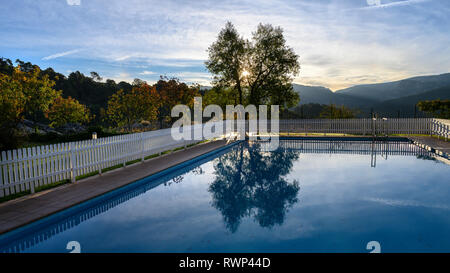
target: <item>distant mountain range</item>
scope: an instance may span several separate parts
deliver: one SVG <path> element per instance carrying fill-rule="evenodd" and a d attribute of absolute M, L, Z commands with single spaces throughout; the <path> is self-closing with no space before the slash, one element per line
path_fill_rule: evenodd
<path fill-rule="evenodd" d="M 392 114 L 393 110 L 404 114 L 410 116 L 414 113 L 414 106 L 420 101 L 428 100 L 445 99 L 450 99 L 450 85 L 445 87 L 444 87 L 418 94 L 385 101 L 377 103 L 373 107 L 377 112 L 382 113 L 386 115 Z"/>
<path fill-rule="evenodd" d="M 375 84 L 359 85 L 333 92 L 327 88 L 319 86 L 308 86 L 296 84 L 293 85 L 294 90 L 299 93 L 301 99 L 300 104 L 316 103 L 321 104 L 330 104 L 343 105 L 355 109 L 359 109 L 364 116 L 372 111 L 388 116 L 396 116 L 400 114 L 402 116 L 412 116 L 415 112 L 414 106 L 421 100 L 450 99 L 450 73 L 438 75 L 415 77 L 393 82 Z"/>
<path fill-rule="evenodd" d="M 293 84 L 293 87 L 296 92 L 299 93 L 300 99 L 300 104 L 318 103 L 319 104 L 330 104 L 343 105 L 347 106 L 351 108 L 357 108 L 368 105 L 371 105 L 377 102 L 376 100 L 368 99 L 356 96 L 344 94 L 336 93 L 327 88 L 319 86 L 308 86 L 296 84 Z"/>
<path fill-rule="evenodd" d="M 450 99 L 450 72 L 446 74 L 414 77 L 398 81 L 374 84 L 359 85 L 333 92 L 328 88 L 320 86 L 309 86 L 297 84 L 293 84 L 294 91 L 300 94 L 300 105 L 308 104 L 312 103 L 317 104 L 334 104 L 339 106 L 343 105 L 359 111 L 359 116 L 368 116 L 372 110 L 380 115 L 395 117 L 399 116 L 403 117 L 424 116 L 414 107 L 419 101 L 441 99 Z M 202 86 L 201 90 L 208 90 L 212 87 Z"/>
<path fill-rule="evenodd" d="M 381 83 L 377 84 L 359 85 L 336 91 L 336 93 L 350 95 L 368 99 L 383 101 L 418 94 L 435 89 L 447 86 L 450 86 L 450 73 L 438 75 L 415 77 L 393 82 Z"/>

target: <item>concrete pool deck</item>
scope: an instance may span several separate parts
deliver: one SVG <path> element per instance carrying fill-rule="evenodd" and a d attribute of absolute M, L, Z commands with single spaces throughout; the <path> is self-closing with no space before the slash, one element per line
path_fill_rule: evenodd
<path fill-rule="evenodd" d="M 443 139 L 438 139 L 434 137 L 416 136 L 411 136 L 413 137 L 409 137 L 415 144 L 423 148 L 436 153 L 448 159 L 450 159 L 449 154 L 450 156 L 450 142 L 442 140 Z"/>
<path fill-rule="evenodd" d="M 134 164 L 82 180 L 75 183 L 67 184 L 51 189 L 12 200 L 0 204 L 0 234 L 4 233 L 65 209 L 121 187 L 153 174 L 212 151 L 227 144 L 226 140 L 220 140 L 199 144 L 188 148 L 154 158 L 141 163 Z"/>
<path fill-rule="evenodd" d="M 73 206 L 121 187 L 153 174 L 212 151 L 213 151 L 228 144 L 225 139 L 196 145 L 189 148 L 164 155 L 148 160 L 142 163 L 138 163 L 79 181 L 76 183 L 63 185 L 52 189 L 22 197 L 0 204 L 0 234 L 4 233 Z M 422 148 L 432 147 L 432 149 L 446 153 L 450 153 L 450 142 L 446 142 L 438 139 L 424 136 L 418 137 L 409 137 L 409 139 Z M 291 135 L 292 136 L 281 136 L 285 138 L 293 137 L 301 139 L 303 137 Z M 367 135 L 366 139 L 373 139 Z M 332 137 L 338 139 L 340 137 Z M 347 139 L 352 137 L 344 137 Z"/>

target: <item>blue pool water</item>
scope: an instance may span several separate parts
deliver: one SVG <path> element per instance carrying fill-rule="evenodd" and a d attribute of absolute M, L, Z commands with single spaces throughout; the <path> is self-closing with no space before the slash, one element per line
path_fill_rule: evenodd
<path fill-rule="evenodd" d="M 0 252 L 69 252 L 65 247 L 70 240 L 80 242 L 82 252 L 369 252 L 365 247 L 370 240 L 380 242 L 382 252 L 450 252 L 450 166 L 433 159 L 428 153 L 411 144 L 402 142 L 383 143 L 336 141 L 281 140 L 281 148 L 273 152 L 262 152 L 258 143 L 241 142 L 229 148 L 220 150 L 85 203 L 4 235 L 0 236 Z"/>

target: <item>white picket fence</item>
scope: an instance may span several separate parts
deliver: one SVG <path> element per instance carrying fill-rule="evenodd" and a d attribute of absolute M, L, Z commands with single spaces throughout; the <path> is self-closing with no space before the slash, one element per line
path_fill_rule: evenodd
<path fill-rule="evenodd" d="M 66 143 L 48 145 L 5 151 L 1 152 L 0 173 L 0 197 L 6 196 L 26 191 L 35 192 L 35 188 L 65 180 L 75 182 L 77 177 L 95 172 L 101 173 L 102 169 L 120 165 L 125 166 L 127 162 L 135 160 L 144 160 L 147 156 L 182 147 L 202 141 L 203 140 L 174 140 L 171 135 L 171 128 L 160 130 L 95 139 Z M 192 131 L 201 129 L 201 127 L 192 126 Z"/>
<path fill-rule="evenodd" d="M 74 142 L 40 146 L 6 151 L 1 152 L 0 173 L 0 198 L 25 191 L 35 192 L 35 188 L 65 180 L 76 181 L 77 177 L 96 172 L 101 173 L 102 169 L 120 165 L 125 166 L 127 162 L 138 160 L 143 161 L 147 156 L 178 148 L 202 141 L 204 139 L 190 140 L 174 140 L 171 135 L 171 128 L 159 130 Z M 344 119 L 336 119 L 334 120 L 279 120 L 279 129 L 280 133 L 339 133 L 368 135 L 401 134 L 433 134 L 449 139 L 449 126 L 441 121 L 432 119 Z M 190 126 L 191 136 L 195 130 L 203 130 L 201 125 Z M 267 126 L 270 131 L 270 121 Z"/>
<path fill-rule="evenodd" d="M 399 118 L 379 119 L 369 119 L 315 119 L 293 120 L 280 120 L 280 132 L 289 133 L 327 133 L 331 134 L 336 133 L 343 134 L 375 135 L 392 134 L 430 134 L 432 127 L 432 119 L 420 118 L 419 119 L 409 118 L 397 119 Z"/>

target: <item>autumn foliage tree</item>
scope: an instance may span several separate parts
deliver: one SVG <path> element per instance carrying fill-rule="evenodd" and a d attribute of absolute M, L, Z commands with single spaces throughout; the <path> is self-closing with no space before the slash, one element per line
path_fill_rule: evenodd
<path fill-rule="evenodd" d="M 128 92 L 121 89 L 116 93 L 112 95 L 108 101 L 106 112 L 107 118 L 114 126 L 123 127 L 128 131 L 132 131 L 133 124 L 138 123 L 144 120 L 154 120 L 157 116 L 157 111 L 161 102 L 158 98 L 156 91 L 156 88 L 144 83 L 140 85 L 135 86 Z"/>
<path fill-rule="evenodd" d="M 10 74 L 6 74 L 0 73 L 0 113 L 1 117 L 0 122 L 0 131 L 1 149 L 14 148 L 17 146 L 17 126 L 26 116 L 35 117 L 39 114 L 43 113 L 49 109 L 49 105 L 58 97 L 61 95 L 61 92 L 53 89 L 55 83 L 45 75 L 41 75 L 39 67 L 34 66 L 24 69 L 19 65 L 13 68 Z"/>
<path fill-rule="evenodd" d="M 54 89 L 55 82 L 49 79 L 48 75 L 42 75 L 39 67 L 35 66 L 33 70 L 27 70 L 23 71 L 19 65 L 15 69 L 12 75 L 12 80 L 18 83 L 21 87 L 26 100 L 24 111 L 24 114 L 34 120 L 37 120 L 37 116 L 42 114 L 49 109 L 50 104 L 57 98 L 60 97 L 62 92 Z"/>
<path fill-rule="evenodd" d="M 185 83 L 180 82 L 178 78 L 166 78 L 162 77 L 154 86 L 156 89 L 156 95 L 161 104 L 159 104 L 157 117 L 161 128 L 163 127 L 163 122 L 172 122 L 171 113 L 171 109 L 175 106 L 179 104 L 183 104 L 188 106 L 192 108 L 195 96 L 199 96 L 199 86 L 189 86 Z"/>
<path fill-rule="evenodd" d="M 25 111 L 25 107 L 27 99 L 23 91 L 22 85 L 18 82 L 13 80 L 13 78 L 3 74 L 0 74 L 0 112 L 2 125 L 5 123 L 12 123 L 14 124 L 20 122 L 23 117 Z"/>
<path fill-rule="evenodd" d="M 17 145 L 16 130 L 18 123 L 22 120 L 24 111 L 25 111 L 26 98 L 22 90 L 22 86 L 17 82 L 12 80 L 12 78 L 4 74 L 0 74 L 0 122 L 0 149 L 12 148 Z"/>
<path fill-rule="evenodd" d="M 68 123 L 74 123 L 85 124 L 89 122 L 92 118 L 90 111 L 86 106 L 80 103 L 75 99 L 74 99 L 69 96 L 68 98 L 64 98 L 60 97 L 56 98 L 50 107 L 45 113 L 46 118 L 48 118 L 51 122 L 51 126 L 55 127 L 59 127 L 64 125 Z"/>

